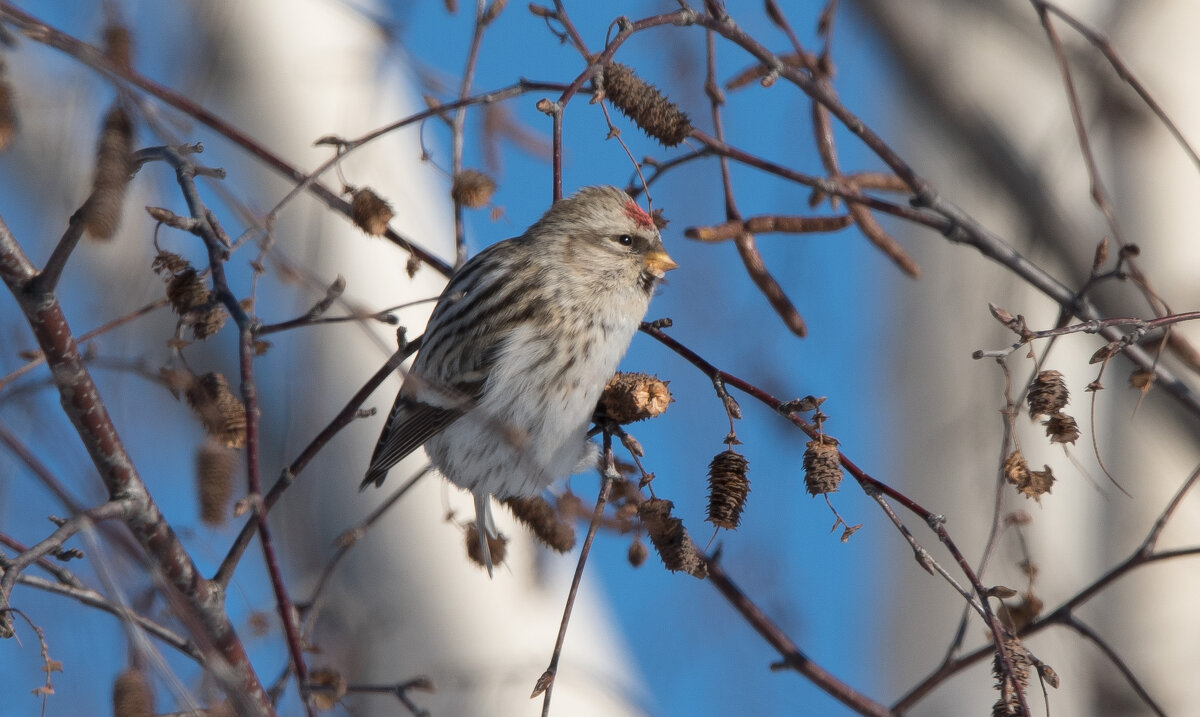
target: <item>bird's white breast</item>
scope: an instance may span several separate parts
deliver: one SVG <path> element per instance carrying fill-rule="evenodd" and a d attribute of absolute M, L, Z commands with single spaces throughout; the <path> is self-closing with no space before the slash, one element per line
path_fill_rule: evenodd
<path fill-rule="evenodd" d="M 594 296 L 588 309 L 564 312 L 561 326 L 547 326 L 530 323 L 516 328 L 503 341 L 477 407 L 427 444 L 432 459 L 454 483 L 466 488 L 499 496 L 537 494 L 555 480 L 581 470 L 580 462 L 595 450 L 586 442 L 586 432 L 602 389 L 617 368 L 644 313 L 648 298 L 633 295 L 621 298 L 641 303 L 641 311 L 615 311 L 610 299 L 607 306 L 596 306 Z"/>

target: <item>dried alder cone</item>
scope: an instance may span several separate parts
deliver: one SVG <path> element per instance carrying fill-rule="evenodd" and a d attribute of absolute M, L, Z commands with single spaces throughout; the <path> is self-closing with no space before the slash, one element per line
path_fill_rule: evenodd
<path fill-rule="evenodd" d="M 135 668 L 129 668 L 120 674 L 115 680 L 112 687 L 113 714 L 122 717 L 152 717 L 155 713 L 153 707 L 153 695 L 149 684 L 143 672 Z"/>
<path fill-rule="evenodd" d="M 338 671 L 328 668 L 318 668 L 311 671 L 309 675 L 309 684 L 313 689 L 312 699 L 317 708 L 323 710 L 331 710 L 335 708 L 340 700 L 345 697 L 348 691 L 348 686 L 346 680 Z"/>
<path fill-rule="evenodd" d="M 993 717 L 1005 717 L 1022 714 L 1017 688 L 1023 693 L 1028 686 L 1029 668 L 1032 663 L 1029 652 L 1016 636 L 1009 636 L 1004 641 L 1002 648 L 1013 671 L 1012 678 L 1005 676 L 1004 664 L 999 654 L 993 657 L 993 675 L 996 679 L 996 688 L 1000 694 L 992 710 Z"/>
<path fill-rule="evenodd" d="M 387 230 L 387 225 L 394 216 L 394 212 L 389 203 L 369 188 L 347 188 L 346 191 L 350 193 L 352 198 L 350 216 L 355 225 L 368 234 L 374 236 L 383 235 Z"/>
<path fill-rule="evenodd" d="M 655 87 L 638 77 L 629 66 L 613 62 L 603 68 L 602 87 L 605 97 L 627 117 L 646 133 L 667 147 L 674 147 L 691 134 L 693 128 L 687 116 Z"/>
<path fill-rule="evenodd" d="M 467 554 L 470 560 L 481 567 L 491 569 L 490 566 L 503 564 L 506 554 L 507 538 L 502 535 L 486 535 L 490 559 L 490 563 L 483 555 L 478 524 L 473 521 L 467 525 L 465 535 Z"/>
<path fill-rule="evenodd" d="M 114 23 L 106 26 L 103 31 L 104 54 L 116 66 L 126 72 L 131 72 L 133 48 L 132 36 L 127 26 L 119 23 Z"/>
<path fill-rule="evenodd" d="M 666 499 L 651 498 L 639 504 L 638 513 L 655 548 L 667 568 L 674 572 L 684 572 L 701 579 L 707 576 L 707 564 L 690 539 L 680 519 L 670 514 L 674 504 Z"/>
<path fill-rule="evenodd" d="M 540 542 L 559 553 L 564 553 L 573 549 L 576 541 L 575 531 L 571 524 L 561 519 L 553 507 L 541 496 L 511 497 L 502 500 L 516 518 L 528 527 Z"/>
<path fill-rule="evenodd" d="M 1046 433 L 1053 443 L 1074 444 L 1081 434 L 1075 419 L 1071 416 L 1064 413 L 1059 413 L 1052 416 L 1041 424 L 1046 428 Z"/>
<path fill-rule="evenodd" d="M 636 538 L 630 545 L 627 554 L 627 559 L 631 566 L 635 568 L 642 566 L 648 556 L 648 550 L 643 542 Z"/>
<path fill-rule="evenodd" d="M 843 478 L 839 452 L 837 448 L 838 441 L 829 435 L 821 435 L 816 439 L 807 442 L 803 460 L 806 487 L 809 493 L 814 496 L 837 491 Z"/>
<path fill-rule="evenodd" d="M 1069 401 L 1069 393 L 1062 374 L 1054 370 L 1042 370 L 1036 377 L 1030 387 L 1027 400 L 1031 419 L 1035 419 L 1040 416 L 1046 416 L 1048 420 L 1041 422 L 1053 443 L 1075 443 L 1081 434 L 1074 418 L 1062 411 Z"/>
<path fill-rule="evenodd" d="M 709 500 L 707 514 L 707 520 L 719 528 L 733 530 L 738 527 L 749 489 L 749 483 L 747 475 L 748 463 L 746 458 L 732 449 L 728 449 L 714 457 L 709 467 Z"/>
<path fill-rule="evenodd" d="M 197 452 L 195 462 L 197 490 L 201 521 L 212 528 L 223 525 L 228 519 L 230 505 L 234 492 L 234 475 L 237 464 L 237 454 L 235 450 L 210 437 Z"/>
<path fill-rule="evenodd" d="M 119 224 L 126 189 L 133 167 L 132 145 L 133 137 L 132 121 L 125 109 L 115 104 L 105 116 L 97 146 L 91 194 L 82 208 L 83 222 L 89 236 L 98 239 L 109 239 L 113 237 Z"/>
<path fill-rule="evenodd" d="M 195 339 L 202 341 L 218 332 L 225 324 L 227 317 L 224 307 L 220 305 L 203 276 L 182 257 L 174 253 L 160 250 L 152 263 L 152 269 L 166 280 L 166 297 L 183 325 L 190 326 Z"/>
<path fill-rule="evenodd" d="M 7 78 L 7 69 L 3 57 L 0 57 L 0 150 L 7 148 L 17 134 L 18 125 L 12 87 Z"/>
<path fill-rule="evenodd" d="M 1065 407 L 1069 400 L 1069 393 L 1063 375 L 1057 370 L 1044 370 L 1039 373 L 1030 386 L 1027 400 L 1029 407 L 1030 418 L 1035 419 L 1041 416 L 1052 416 L 1058 413 Z"/>
<path fill-rule="evenodd" d="M 195 268 L 189 266 L 183 270 L 167 279 L 166 294 L 168 300 L 176 314 L 183 316 L 192 310 L 203 306 L 210 301 L 211 295 L 206 282 Z"/>
<path fill-rule="evenodd" d="M 208 435 L 231 448 L 240 448 L 245 444 L 246 417 L 245 407 L 239 398 L 233 394 L 225 377 L 219 373 L 208 373 L 193 380 L 186 390 L 186 397 L 195 414 L 199 417 Z"/>
<path fill-rule="evenodd" d="M 1020 493 L 1028 498 L 1032 498 L 1040 502 L 1041 495 L 1049 493 L 1055 480 L 1051 469 L 1047 464 L 1042 471 L 1031 471 L 1021 451 L 1014 451 L 1006 457 L 1003 466 L 1004 476 L 1009 483 L 1015 486 Z"/>
<path fill-rule="evenodd" d="M 603 416 L 619 424 L 626 424 L 655 417 L 663 413 L 673 400 L 668 387 L 668 382 L 651 375 L 642 373 L 619 372 L 606 384 L 598 404 L 598 412 Z"/>
<path fill-rule="evenodd" d="M 1002 603 L 997 613 L 1003 625 L 1013 632 L 1020 632 L 1033 622 L 1043 612 L 1044 602 L 1030 589 L 1020 594 L 1021 599 L 1014 604 Z"/>
<path fill-rule="evenodd" d="M 472 169 L 465 169 L 454 176 L 451 189 L 451 197 L 456 202 L 470 208 L 479 208 L 485 206 L 491 199 L 496 189 L 496 183 L 491 177 L 480 171 Z"/>

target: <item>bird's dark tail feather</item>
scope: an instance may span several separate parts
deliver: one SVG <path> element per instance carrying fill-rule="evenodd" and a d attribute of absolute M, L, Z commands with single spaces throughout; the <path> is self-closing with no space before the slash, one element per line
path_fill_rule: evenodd
<path fill-rule="evenodd" d="M 365 490 L 372 484 L 377 487 L 381 486 L 388 472 L 388 468 L 382 468 L 370 467 L 359 487 L 360 492 Z"/>
<path fill-rule="evenodd" d="M 490 495 L 485 493 L 475 493 L 474 499 L 476 514 L 476 524 L 481 557 L 482 555 L 490 579 L 494 576 L 492 557 L 488 538 L 496 536 L 496 530 L 490 507 Z"/>

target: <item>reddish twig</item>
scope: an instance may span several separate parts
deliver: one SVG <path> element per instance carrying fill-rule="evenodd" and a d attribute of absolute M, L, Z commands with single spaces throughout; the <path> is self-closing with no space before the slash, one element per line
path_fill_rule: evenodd
<path fill-rule="evenodd" d="M 224 268 L 228 255 L 227 247 L 221 240 L 222 233 L 211 211 L 204 205 L 194 181 L 197 169 L 184 153 L 169 147 L 143 150 L 137 154 L 143 157 L 162 159 L 174 169 L 178 185 L 187 203 L 193 222 L 192 232 L 202 240 L 208 254 L 213 291 L 237 324 L 239 331 L 239 346 L 240 386 L 246 416 L 245 445 L 248 486 L 248 499 L 254 513 L 258 516 L 257 527 L 269 579 L 273 590 L 293 669 L 296 673 L 302 701 L 310 717 L 315 717 L 315 707 L 307 695 L 307 668 L 292 603 L 288 594 L 264 512 L 259 475 L 259 423 L 260 415 L 253 369 L 255 321 L 246 313 L 227 281 Z"/>
<path fill-rule="evenodd" d="M 302 702 L 309 717 L 315 717 L 316 710 L 308 691 L 308 672 L 293 605 L 283 580 L 282 572 L 266 518 L 262 498 L 259 471 L 259 411 L 256 385 L 253 372 L 254 340 L 249 321 L 240 329 L 239 346 L 242 397 L 246 411 L 246 459 L 248 482 L 248 499 L 257 518 L 257 526 L 267 572 L 275 597 L 277 610 L 283 629 L 292 668 L 295 673 Z"/>
<path fill-rule="evenodd" d="M 765 233 L 790 233 L 794 234 L 832 232 L 845 228 L 851 224 L 851 218 L 846 215 L 822 216 L 796 216 L 760 215 L 741 220 L 728 221 L 718 225 L 703 227 L 691 227 L 685 230 L 684 235 L 689 238 L 704 242 L 718 242 L 736 238 L 742 233 L 760 234 Z"/>
<path fill-rule="evenodd" d="M 582 37 L 576 29 L 570 19 L 562 0 L 554 0 L 555 10 L 554 19 L 560 23 L 567 38 L 581 55 L 586 58 L 590 58 L 591 54 L 588 50 Z"/>
<path fill-rule="evenodd" d="M 807 330 L 804 320 L 783 289 L 769 271 L 755 243 L 754 236 L 748 231 L 743 231 L 734 238 L 735 245 L 748 275 L 768 301 L 784 323 L 793 333 L 800 337 L 806 336 Z M 706 33 L 706 90 L 709 97 L 714 131 L 717 141 L 724 143 L 724 131 L 720 107 L 725 102 L 716 80 L 715 35 L 711 30 Z M 727 222 L 742 224 L 743 220 L 735 202 L 727 157 L 722 155 L 719 159 Z"/>

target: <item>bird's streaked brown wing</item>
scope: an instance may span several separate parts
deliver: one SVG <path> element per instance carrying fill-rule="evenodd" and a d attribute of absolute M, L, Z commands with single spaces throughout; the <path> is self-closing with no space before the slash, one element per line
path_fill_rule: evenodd
<path fill-rule="evenodd" d="M 504 280 L 507 274 L 499 269 L 513 261 L 512 255 L 520 250 L 518 238 L 496 243 L 473 257 L 450 280 L 433 311 L 426 329 L 422 346 L 412 368 L 414 374 L 428 377 L 426 388 L 439 395 L 449 407 L 434 406 L 418 400 L 402 389 L 385 423 L 360 490 L 371 484 L 380 485 L 391 467 L 450 425 L 479 401 L 484 386 L 506 336 L 519 326 L 531 322 L 546 323 L 546 318 L 521 301 L 522 285 Z"/>
<path fill-rule="evenodd" d="M 471 406 L 482 388 L 482 382 L 459 386 L 445 392 L 462 396 L 462 404 L 451 408 L 436 407 L 411 398 L 401 391 L 390 412 L 374 451 L 364 479 L 360 485 L 361 490 L 372 484 L 381 485 L 388 471 L 397 463 L 463 415 Z"/>

